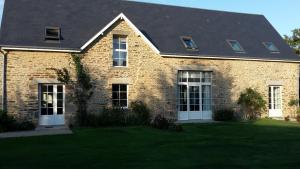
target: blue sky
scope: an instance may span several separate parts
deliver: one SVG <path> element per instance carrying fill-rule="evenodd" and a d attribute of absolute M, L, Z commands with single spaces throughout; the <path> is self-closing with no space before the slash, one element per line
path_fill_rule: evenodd
<path fill-rule="evenodd" d="M 218 10 L 230 11 L 248 13 L 252 13 L 261 14 L 265 15 L 267 19 L 271 22 L 281 35 L 287 34 L 290 35 L 290 31 L 295 28 L 300 28 L 300 0 L 137 0 L 135 1 L 146 2 L 157 3 L 181 6 L 200 8 Z M 0 9 L 1 13 L 0 18 L 2 17 L 2 13 L 3 5 L 4 0 L 0 0 Z"/>

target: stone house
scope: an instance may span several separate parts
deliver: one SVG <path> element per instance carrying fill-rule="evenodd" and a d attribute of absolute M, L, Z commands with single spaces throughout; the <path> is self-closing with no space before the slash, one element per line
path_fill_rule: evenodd
<path fill-rule="evenodd" d="M 53 0 L 49 1 L 29 0 L 10 0 L 5 2 L 0 41 L 2 57 L 1 62 L 1 105 L 10 113 L 21 119 L 30 119 L 41 125 L 62 125 L 68 123 L 74 116 L 75 108 L 68 96 L 72 90 L 58 81 L 54 69 L 66 68 L 71 71 L 75 69 L 71 59 L 71 53 L 82 54 L 84 66 L 88 69 L 94 84 L 94 94 L 89 103 L 90 112 L 96 113 L 105 106 L 120 106 L 128 109 L 132 101 L 144 101 L 151 109 L 154 114 L 162 114 L 167 117 L 180 120 L 203 119 L 212 119 L 213 110 L 230 107 L 237 108 L 236 102 L 241 92 L 249 87 L 256 88 L 268 102 L 268 109 L 263 116 L 276 117 L 283 117 L 293 113 L 293 109 L 288 106 L 288 102 L 292 99 L 299 98 L 299 59 L 263 15 L 235 13 L 132 2 L 116 0 L 95 0 L 87 2 L 80 0 Z"/>

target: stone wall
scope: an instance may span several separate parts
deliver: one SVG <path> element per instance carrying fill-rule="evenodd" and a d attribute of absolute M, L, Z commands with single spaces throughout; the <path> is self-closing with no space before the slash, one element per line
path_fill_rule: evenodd
<path fill-rule="evenodd" d="M 124 22 L 117 23 L 105 34 L 94 42 L 89 49 L 84 52 L 84 58 L 83 63 L 88 69 L 95 84 L 95 89 L 94 94 L 90 102 L 90 112 L 98 112 L 102 107 L 111 105 L 111 85 L 114 83 L 125 83 L 129 85 L 129 102 L 140 100 L 146 102 L 155 114 L 161 113 L 168 117 L 177 118 L 176 108 L 177 70 L 213 70 L 213 97 L 214 107 L 236 107 L 236 102 L 240 92 L 249 87 L 256 88 L 268 101 L 268 86 L 275 83 L 283 86 L 283 109 L 285 116 L 293 112 L 288 105 L 288 101 L 293 98 L 298 98 L 298 64 L 291 63 L 251 61 L 231 60 L 223 60 L 176 58 L 166 58 L 154 53 L 152 49 Z M 38 82 L 56 79 L 55 72 L 50 68 L 61 68 L 65 67 L 71 70 L 74 70 L 70 61 L 70 54 L 49 52 L 11 51 L 8 57 L 8 75 L 7 79 L 9 112 L 19 117 L 32 119 L 36 120 L 38 116 Z M 112 67 L 112 40 L 113 34 L 126 34 L 128 37 L 128 67 L 120 68 Z M 66 109 L 66 113 L 69 118 L 75 110 L 67 98 L 68 105 Z"/>

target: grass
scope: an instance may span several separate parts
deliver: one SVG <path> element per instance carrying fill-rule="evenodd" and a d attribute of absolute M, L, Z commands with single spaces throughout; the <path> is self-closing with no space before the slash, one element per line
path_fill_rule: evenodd
<path fill-rule="evenodd" d="M 4 140 L 0 140 L 0 168 L 3 169 L 71 169 L 115 169 L 119 168 L 126 169 L 270 169 L 294 169 L 299 168 L 300 162 L 300 124 L 269 120 L 260 120 L 260 121 L 248 123 L 229 123 L 184 125 L 184 132 L 180 133 L 162 131 L 145 127 L 113 128 L 104 128 L 94 129 L 88 128 L 80 129 L 76 129 L 74 135 L 62 136 L 50 136 L 26 138 L 20 138 Z"/>

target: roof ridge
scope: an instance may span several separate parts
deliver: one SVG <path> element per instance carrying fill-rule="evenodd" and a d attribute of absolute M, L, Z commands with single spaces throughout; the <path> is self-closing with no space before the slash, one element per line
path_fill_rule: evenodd
<path fill-rule="evenodd" d="M 187 6 L 183 6 L 175 5 L 165 4 L 149 2 L 140 2 L 136 0 L 120 0 L 120 1 L 132 3 L 147 5 L 162 6 L 176 8 L 188 9 L 197 10 L 202 10 L 206 11 L 215 12 L 231 14 L 249 15 L 260 16 L 265 16 L 262 14 L 253 13 L 241 12 L 228 11 L 220 10 L 210 9 L 204 8 L 200 8 Z"/>

